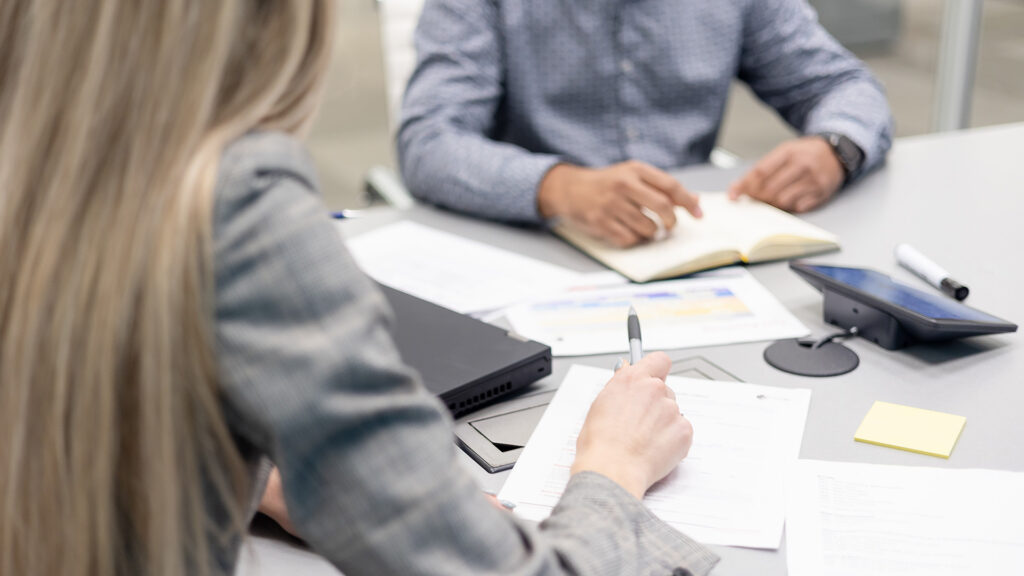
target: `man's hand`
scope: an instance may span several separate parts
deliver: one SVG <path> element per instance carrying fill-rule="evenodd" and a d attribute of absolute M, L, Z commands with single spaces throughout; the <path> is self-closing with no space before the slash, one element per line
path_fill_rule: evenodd
<path fill-rule="evenodd" d="M 564 164 L 555 165 L 543 179 L 538 190 L 538 210 L 543 218 L 561 217 L 579 225 L 588 233 L 623 247 L 654 239 L 660 229 L 654 218 L 660 219 L 663 231 L 671 230 L 676 224 L 674 206 L 682 206 L 698 219 L 702 216 L 697 197 L 689 192 L 672 176 L 650 165 L 636 161 L 630 161 L 599 169 L 593 169 Z"/>
<path fill-rule="evenodd" d="M 828 200 L 840 187 L 844 178 L 843 168 L 829 144 L 821 136 L 808 136 L 781 144 L 763 158 L 742 178 L 730 186 L 729 195 L 731 199 L 746 195 L 788 211 L 800 213 L 811 210 Z"/>

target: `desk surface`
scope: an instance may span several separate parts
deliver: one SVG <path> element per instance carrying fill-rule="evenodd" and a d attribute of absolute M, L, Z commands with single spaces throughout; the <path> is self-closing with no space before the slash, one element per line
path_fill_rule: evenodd
<path fill-rule="evenodd" d="M 1024 435 L 1024 419 L 1017 414 L 1024 403 L 1024 350 L 1021 333 L 979 337 L 942 345 L 917 345 L 894 353 L 855 338 L 846 342 L 861 358 L 860 367 L 850 374 L 821 380 L 777 372 L 762 360 L 764 342 L 669 351 L 674 359 L 700 354 L 748 382 L 775 386 L 811 388 L 813 393 L 800 456 L 810 459 L 957 468 L 988 468 L 1024 472 L 1024 453 L 1018 446 Z M 1019 324 L 1024 321 L 1024 299 L 1015 291 L 1024 281 L 1017 251 L 1024 243 L 1024 165 L 1024 124 L 897 140 L 887 165 L 804 218 L 841 236 L 842 250 L 817 260 L 878 269 L 914 286 L 922 283 L 896 264 L 891 252 L 898 243 L 909 242 L 935 259 L 972 290 L 967 304 Z M 861 419 L 876 399 L 964 415 L 968 422 L 951 458 L 946 460 L 854 442 L 853 435 Z M 598 270 L 601 266 L 545 231 L 497 225 L 421 206 L 405 212 L 383 209 L 345 224 L 345 234 L 351 236 L 398 219 L 410 219 L 584 272 Z M 242 557 L 237 575 L 338 574 L 325 561 L 287 542 L 255 535 Z M 821 295 L 780 263 L 751 266 L 749 270 L 816 335 L 833 330 L 821 318 Z M 722 559 L 713 575 L 786 574 L 784 544 L 777 552 L 715 546 Z M 722 190 L 742 171 L 697 167 L 675 173 L 692 190 Z M 536 385 L 556 388 L 572 362 L 608 367 L 614 360 L 609 355 L 555 360 L 553 374 Z M 466 456 L 463 462 L 484 488 L 498 490 L 508 473 L 489 475 Z"/>

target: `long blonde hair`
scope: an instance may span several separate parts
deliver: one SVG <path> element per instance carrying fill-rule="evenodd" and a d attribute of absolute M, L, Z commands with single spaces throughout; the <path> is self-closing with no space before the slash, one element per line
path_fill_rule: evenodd
<path fill-rule="evenodd" d="M 209 572 L 221 547 L 241 537 L 246 486 L 242 461 L 222 416 L 213 347 L 212 206 L 218 160 L 225 145 L 255 127 L 300 132 L 314 111 L 330 48 L 331 0 L 0 0 L 0 575 L 101 575 L 139 573 L 162 576 Z"/>

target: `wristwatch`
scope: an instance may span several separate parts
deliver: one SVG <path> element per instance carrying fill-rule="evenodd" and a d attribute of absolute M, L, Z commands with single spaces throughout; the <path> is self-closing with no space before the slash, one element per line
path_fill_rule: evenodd
<path fill-rule="evenodd" d="M 855 173 L 860 169 L 863 164 L 864 158 L 864 152 L 849 138 L 841 134 L 830 132 L 823 132 L 816 135 L 823 138 L 831 147 L 836 157 L 843 168 L 844 172 L 844 182 L 849 179 L 850 175 Z"/>

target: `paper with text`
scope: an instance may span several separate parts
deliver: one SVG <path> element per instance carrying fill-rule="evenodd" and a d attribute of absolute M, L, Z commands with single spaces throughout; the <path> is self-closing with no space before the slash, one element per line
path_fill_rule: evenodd
<path fill-rule="evenodd" d="M 569 356 L 621 352 L 628 351 L 628 342 L 622 333 L 629 306 L 636 308 L 641 323 L 644 345 L 646 350 L 663 350 L 799 337 L 810 332 L 777 299 L 746 270 L 733 266 L 685 279 L 565 293 L 557 296 L 515 306 L 507 311 L 509 322 L 519 334 L 551 346 L 554 356 Z"/>
<path fill-rule="evenodd" d="M 681 410 L 694 426 L 694 442 L 688 456 L 671 474 L 649 490 L 643 502 L 662 520 L 702 543 L 773 549 L 779 547 L 784 521 L 786 472 L 797 459 L 810 400 L 810 391 L 669 376 L 667 383 L 675 392 Z M 575 456 L 576 440 L 591 403 L 612 375 L 612 371 L 574 364 L 552 400 L 498 497 L 516 503 L 515 511 L 523 517 L 539 521 L 548 516 L 568 483 L 570 467 Z"/>
<path fill-rule="evenodd" d="M 789 576 L 961 576 L 967 574 L 1024 574 L 1024 473 L 973 469 L 947 469 L 799 460 L 789 482 L 786 531 L 787 560 Z"/>
<path fill-rule="evenodd" d="M 345 242 L 361 269 L 377 281 L 407 293 L 455 311 L 468 314 L 492 311 L 514 303 L 584 285 L 603 285 L 626 282 L 621 276 L 605 273 L 599 276 L 584 274 L 409 221 L 401 221 L 352 238 Z"/>

